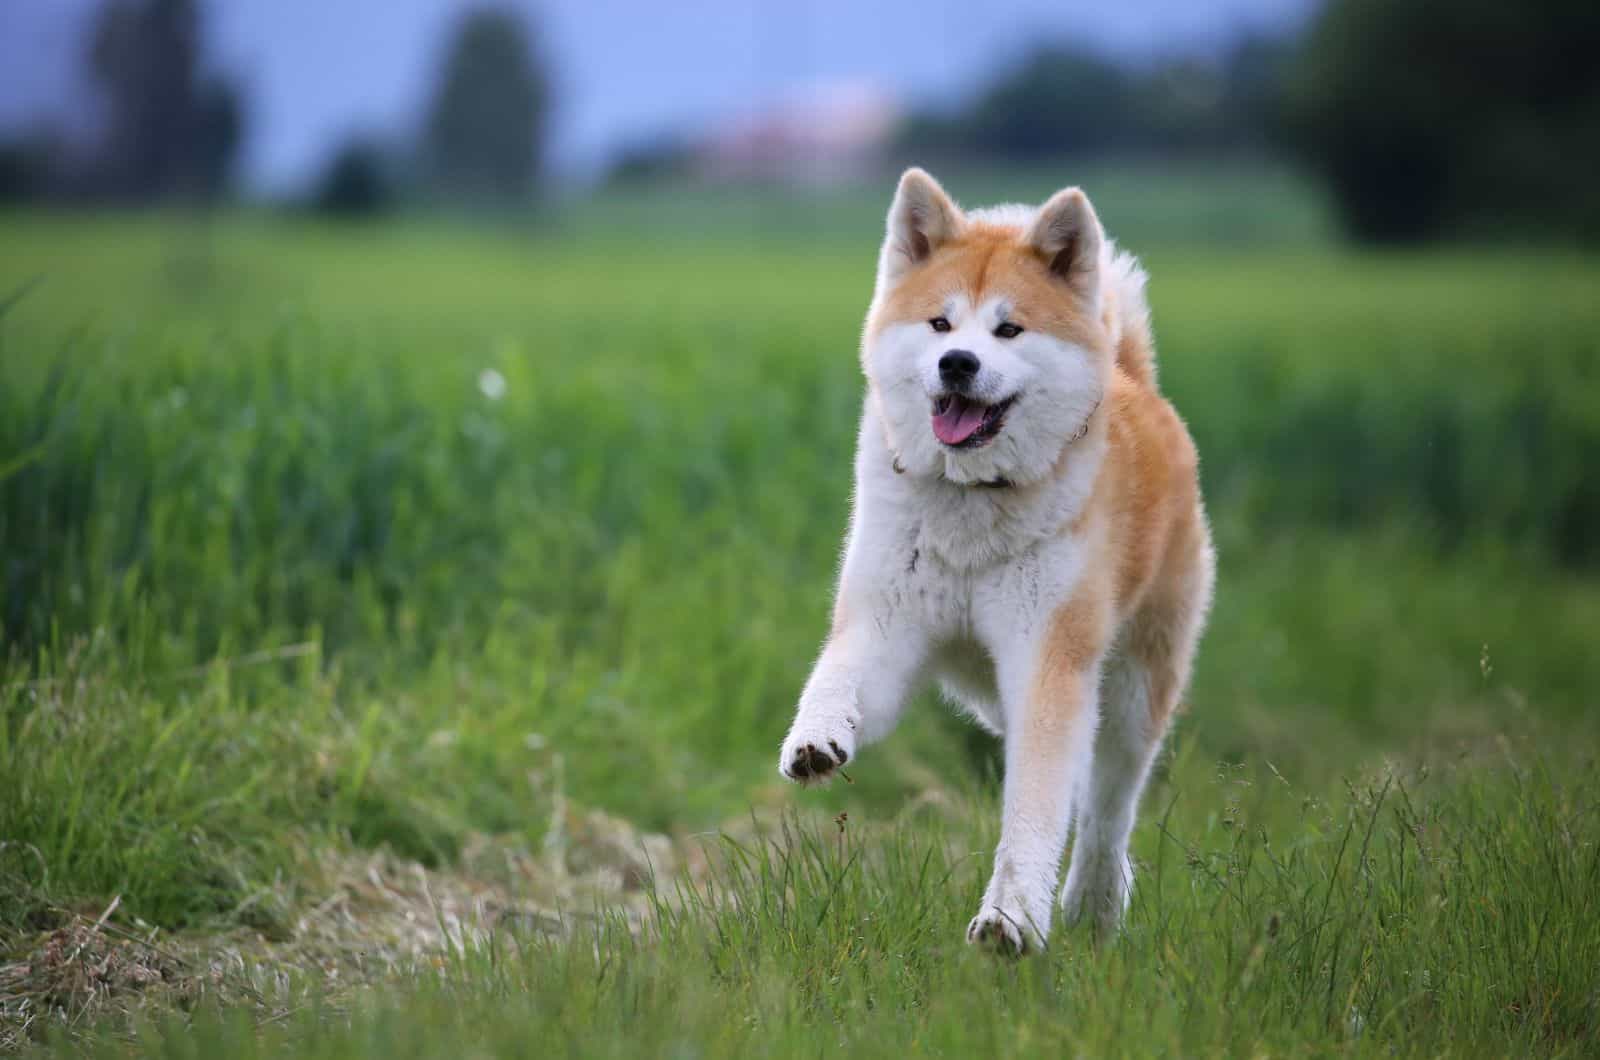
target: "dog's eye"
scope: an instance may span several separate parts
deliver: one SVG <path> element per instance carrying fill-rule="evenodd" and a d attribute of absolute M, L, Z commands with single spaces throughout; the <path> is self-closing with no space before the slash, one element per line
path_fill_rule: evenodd
<path fill-rule="evenodd" d="M 1003 339 L 1008 339 L 1013 338 L 1022 333 L 1024 329 L 1010 322 L 1004 322 L 997 326 L 993 333 L 997 337 Z"/>
<path fill-rule="evenodd" d="M 935 332 L 943 333 L 951 331 L 951 325 L 947 318 L 940 316 L 930 319 L 929 323 Z"/>

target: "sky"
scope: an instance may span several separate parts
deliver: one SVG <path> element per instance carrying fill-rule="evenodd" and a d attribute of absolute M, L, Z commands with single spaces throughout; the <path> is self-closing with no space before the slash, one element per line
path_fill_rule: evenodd
<path fill-rule="evenodd" d="M 527 12 L 538 28 L 538 46 L 552 67 L 557 94 L 550 155 L 558 172 L 577 179 L 597 172 L 620 145 L 665 134 L 684 133 L 759 112 L 778 100 L 824 84 L 871 84 L 911 103 L 956 99 L 1043 40 L 1069 40 L 1135 59 L 1173 51 L 1215 48 L 1242 29 L 1292 27 L 1314 7 L 1316 0 L 804 0 L 783 3 L 748 0 L 501 0 Z M 293 191 L 311 178 L 336 140 L 352 132 L 404 139 L 415 127 L 451 24 L 475 0 L 210 0 L 208 34 L 215 63 L 244 79 L 252 111 L 243 169 L 250 186 L 266 193 Z M 73 124 L 91 103 L 79 73 L 83 32 L 100 0 L 0 0 L 0 128 L 15 129 L 47 112 Z"/>

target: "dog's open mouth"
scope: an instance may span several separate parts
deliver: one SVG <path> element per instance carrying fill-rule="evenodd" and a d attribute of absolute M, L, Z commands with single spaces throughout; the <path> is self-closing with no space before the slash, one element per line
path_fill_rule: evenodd
<path fill-rule="evenodd" d="M 954 394 L 943 396 L 935 400 L 932 410 L 932 430 L 940 442 L 953 448 L 977 448 L 991 441 L 1002 429 L 1006 413 L 1017 400 L 1015 396 L 994 404 L 987 404 Z"/>

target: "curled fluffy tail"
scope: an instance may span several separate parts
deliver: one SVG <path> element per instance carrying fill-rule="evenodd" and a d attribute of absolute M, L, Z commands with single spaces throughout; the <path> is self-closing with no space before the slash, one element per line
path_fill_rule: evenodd
<path fill-rule="evenodd" d="M 1119 367 L 1133 380 L 1152 389 L 1156 386 L 1155 352 L 1145 291 L 1147 275 L 1136 259 L 1107 240 L 1102 261 L 1102 320 L 1111 338 Z"/>

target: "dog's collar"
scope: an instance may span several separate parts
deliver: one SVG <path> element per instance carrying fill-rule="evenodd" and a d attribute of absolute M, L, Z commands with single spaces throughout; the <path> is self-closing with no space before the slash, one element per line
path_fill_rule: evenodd
<path fill-rule="evenodd" d="M 957 483 L 941 475 L 940 477 L 954 485 L 991 489 L 1010 488 L 1015 485 L 1012 481 L 1003 477 L 974 483 Z M 897 456 L 893 456 L 892 461 L 892 469 L 897 474 L 905 474 L 905 468 Z"/>

